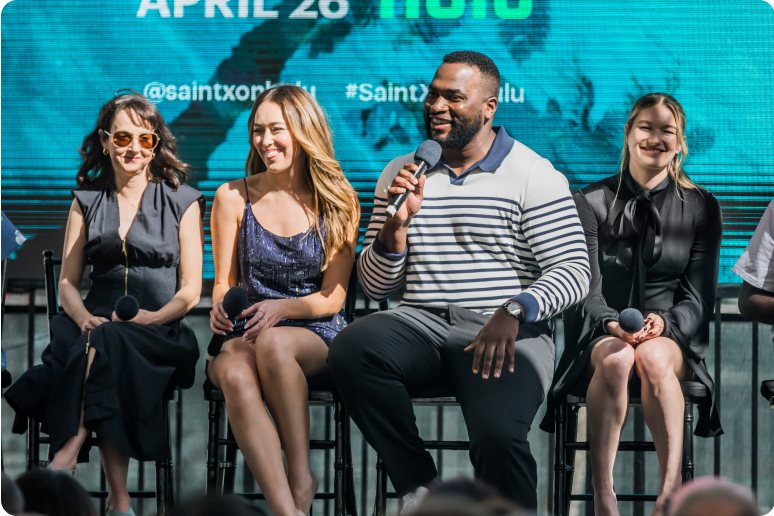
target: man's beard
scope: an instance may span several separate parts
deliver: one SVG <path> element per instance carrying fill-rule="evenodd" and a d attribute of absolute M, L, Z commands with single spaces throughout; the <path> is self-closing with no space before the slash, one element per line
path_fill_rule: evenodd
<path fill-rule="evenodd" d="M 451 128 L 448 134 L 445 138 L 438 136 L 432 136 L 432 132 L 430 124 L 430 117 L 425 116 L 425 124 L 428 137 L 440 144 L 443 149 L 451 149 L 460 150 L 466 146 L 479 132 L 484 124 L 483 112 L 480 108 L 473 117 L 467 118 L 461 118 L 457 121 L 451 120 Z"/>

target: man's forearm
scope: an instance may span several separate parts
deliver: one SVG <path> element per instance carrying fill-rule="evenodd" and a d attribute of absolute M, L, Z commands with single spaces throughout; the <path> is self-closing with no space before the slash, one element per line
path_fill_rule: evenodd
<path fill-rule="evenodd" d="M 404 226 L 392 219 L 387 219 L 384 224 L 377 237 L 379 241 L 390 253 L 397 254 L 402 254 L 406 248 L 407 242 L 407 234 L 408 220 Z"/>

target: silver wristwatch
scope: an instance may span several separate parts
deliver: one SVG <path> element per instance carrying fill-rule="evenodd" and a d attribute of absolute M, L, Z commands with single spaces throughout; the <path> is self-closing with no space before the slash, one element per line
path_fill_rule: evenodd
<path fill-rule="evenodd" d="M 505 302 L 502 306 L 510 316 L 516 319 L 521 323 L 524 323 L 525 316 L 521 305 L 516 302 L 510 300 Z"/>

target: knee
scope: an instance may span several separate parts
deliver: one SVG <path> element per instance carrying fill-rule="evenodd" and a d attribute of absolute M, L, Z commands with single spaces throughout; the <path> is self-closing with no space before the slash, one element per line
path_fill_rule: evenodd
<path fill-rule="evenodd" d="M 674 368 L 672 363 L 671 356 L 668 349 L 656 342 L 650 342 L 646 341 L 638 346 L 635 352 L 635 359 L 638 373 L 641 379 L 650 383 L 656 383 L 660 381 L 670 373 L 674 374 Z"/>
<path fill-rule="evenodd" d="M 365 349 L 365 344 L 369 340 L 359 331 L 358 324 L 359 321 L 356 322 L 342 330 L 336 337 L 330 345 L 328 357 L 328 364 L 332 375 L 338 380 L 354 373 L 358 371 L 366 354 Z"/>
<path fill-rule="evenodd" d="M 530 447 L 527 438 L 529 429 L 528 425 L 520 423 L 513 425 L 508 424 L 488 423 L 475 431 L 475 433 L 471 433 L 471 453 L 491 457 L 498 457 L 498 460 L 515 453 L 519 455 L 525 452 L 529 454 Z"/>
<path fill-rule="evenodd" d="M 218 381 L 221 389 L 228 398 L 232 398 L 249 395 L 256 391 L 256 374 L 248 364 L 239 364 L 232 361 L 219 369 Z"/>
<path fill-rule="evenodd" d="M 617 387 L 627 383 L 635 363 L 635 354 L 633 348 L 627 345 L 616 352 L 608 354 L 600 359 L 596 365 L 595 374 L 600 374 L 606 385 Z"/>
<path fill-rule="evenodd" d="M 280 328 L 269 328 L 261 332 L 256 339 L 254 346 L 258 370 L 278 371 L 285 365 L 291 362 L 295 362 L 295 358 L 292 346 L 288 345 L 287 339 Z"/>

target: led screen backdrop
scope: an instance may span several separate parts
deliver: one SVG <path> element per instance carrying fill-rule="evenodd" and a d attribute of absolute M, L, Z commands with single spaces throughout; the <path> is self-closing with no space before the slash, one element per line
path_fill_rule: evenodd
<path fill-rule="evenodd" d="M 191 183 L 211 197 L 219 184 L 242 176 L 247 149 L 247 119 L 254 96 L 279 81 L 300 84 L 312 92 L 328 112 L 335 134 L 337 154 L 351 183 L 360 191 L 365 222 L 370 214 L 375 180 L 388 160 L 411 151 L 425 138 L 421 112 L 425 89 L 445 52 L 467 48 L 487 53 L 500 68 L 503 88 L 495 122 L 548 159 L 578 188 L 617 171 L 626 116 L 634 98 L 651 91 L 669 91 L 682 102 L 687 113 L 690 156 L 685 167 L 693 179 L 717 195 L 724 209 L 725 228 L 720 282 L 739 281 L 730 271 L 774 192 L 774 74 L 774 9 L 763 0 L 654 0 L 643 2 L 600 0 L 228 0 L 14 0 L 2 10 L 2 208 L 29 239 L 10 265 L 11 276 L 41 277 L 40 252 L 49 246 L 60 252 L 82 137 L 93 128 L 99 107 L 120 88 L 136 89 L 155 101 L 178 138 L 181 156 L 194 167 Z M 208 235 L 206 277 L 213 275 Z"/>

